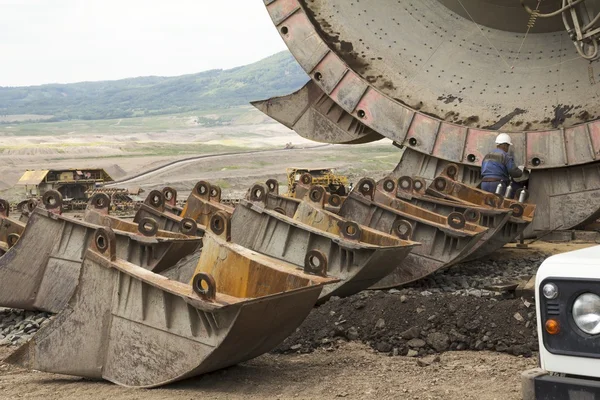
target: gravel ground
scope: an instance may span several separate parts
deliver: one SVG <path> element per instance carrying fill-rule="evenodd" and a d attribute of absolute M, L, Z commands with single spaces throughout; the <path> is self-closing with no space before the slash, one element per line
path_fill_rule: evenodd
<path fill-rule="evenodd" d="M 51 314 L 44 312 L 35 312 L 2 308 L 0 308 L 0 346 L 15 346 L 23 344 L 37 332 L 42 324 L 51 318 Z"/>
<path fill-rule="evenodd" d="M 93 382 L 82 379 L 21 370 L 0 363 L 0 399 L 78 400 L 82 399 L 99 400 L 111 399 L 136 400 L 188 400 L 197 398 L 222 400 L 273 399 L 384 399 L 445 400 L 520 400 L 520 372 L 536 366 L 536 358 L 524 358 L 489 352 L 451 352 L 443 354 L 433 363 L 433 356 L 425 357 L 431 364 L 421 364 L 412 357 L 384 357 L 366 346 L 356 343 L 342 344 L 335 352 L 320 349 L 310 354 L 277 355 L 268 354 L 240 365 L 190 380 L 151 390 L 129 389 L 103 382 Z"/>

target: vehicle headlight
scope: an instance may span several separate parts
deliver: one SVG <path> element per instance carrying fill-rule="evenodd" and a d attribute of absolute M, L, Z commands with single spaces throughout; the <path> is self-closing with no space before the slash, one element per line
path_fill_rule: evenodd
<path fill-rule="evenodd" d="M 584 293 L 577 298 L 574 302 L 572 312 L 574 320 L 577 326 L 584 332 L 591 335 L 595 335 L 600 334 L 600 296 L 590 293 Z"/>
<path fill-rule="evenodd" d="M 548 283 L 544 285 L 543 290 L 543 294 L 546 298 L 550 300 L 555 299 L 558 297 L 558 290 L 557 286 L 553 283 Z"/>

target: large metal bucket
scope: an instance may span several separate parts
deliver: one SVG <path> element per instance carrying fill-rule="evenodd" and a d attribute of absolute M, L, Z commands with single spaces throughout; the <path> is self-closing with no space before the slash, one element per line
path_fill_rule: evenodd
<path fill-rule="evenodd" d="M 192 284 L 170 280 L 117 257 L 119 252 L 114 233 L 107 228 L 101 228 L 96 232 L 85 257 L 80 273 L 80 283 L 66 308 L 49 324 L 45 326 L 27 343 L 10 356 L 6 362 L 41 371 L 107 380 L 128 387 L 154 387 L 209 372 L 251 359 L 272 349 L 297 328 L 313 307 L 324 285 L 335 280 L 306 273 L 292 266 L 229 243 L 211 233 L 206 233 L 201 257 Z"/>
<path fill-rule="evenodd" d="M 147 223 L 156 222 L 159 229 L 167 231 L 180 233 L 191 236 L 203 236 L 207 225 L 197 222 L 191 218 L 177 215 L 167 211 L 165 206 L 166 202 L 165 196 L 161 191 L 153 190 L 149 194 L 144 202 L 137 211 L 133 221 L 143 227 Z"/>
<path fill-rule="evenodd" d="M 475 259 L 500 248 L 502 242 L 507 243 L 513 240 L 522 234 L 529 226 L 533 221 L 535 214 L 537 208 L 535 204 L 527 203 L 520 203 L 517 201 L 503 198 L 498 196 L 459 182 L 454 179 L 458 170 L 457 166 L 453 164 L 449 164 L 440 175 L 436 177 L 433 181 L 426 189 L 426 193 L 431 196 L 456 202 L 499 210 L 508 210 L 512 211 L 511 215 L 509 219 L 502 229 L 501 241 L 490 241 L 477 252 L 466 258 L 467 261 Z"/>
<path fill-rule="evenodd" d="M 394 199 L 388 200 L 388 204 L 381 204 L 375 200 L 377 190 L 375 181 L 367 178 L 360 181 L 341 206 L 339 213 L 342 217 L 383 232 L 392 234 L 421 243 L 421 246 L 415 248 L 408 256 L 393 272 L 370 288 L 377 289 L 396 287 L 425 277 L 436 271 L 450 266 L 467 255 L 483 236 L 486 232 L 486 228 L 466 223 L 462 215 L 452 214 L 446 217 L 418 207 L 411 204 L 398 201 L 394 203 Z"/>
<path fill-rule="evenodd" d="M 79 271 L 86 250 L 98 225 L 72 219 L 38 207 L 30 214 L 28 222 L 19 240 L 4 256 L 0 257 L 0 306 L 32 310 L 48 311 L 55 313 L 61 310 L 68 301 L 78 283 Z M 202 244 L 201 238 L 189 238 L 181 235 L 177 238 L 167 237 L 160 237 L 160 235 L 173 236 L 165 231 L 153 238 L 134 233 L 115 230 L 119 258 L 135 263 L 146 270 L 160 272 L 174 265 L 177 261 L 200 248 Z"/>
<path fill-rule="evenodd" d="M 323 209 L 323 201 L 326 194 L 322 186 L 313 186 L 303 201 L 298 202 L 294 213 L 290 216 L 285 215 L 281 210 L 275 211 L 267 207 L 277 196 L 265 185 L 256 184 L 249 191 L 247 200 L 243 200 L 236 208 L 231 218 L 231 238 L 233 242 L 263 254 L 271 256 L 301 267 L 313 264 L 341 280 L 336 284 L 327 286 L 322 292 L 320 302 L 332 296 L 347 296 L 369 287 L 394 270 L 418 244 L 349 221 Z"/>
<path fill-rule="evenodd" d="M 509 209 L 501 209 L 475 205 L 459 201 L 453 201 L 425 194 L 426 184 L 423 179 L 404 176 L 396 180 L 391 177 L 383 178 L 377 185 L 377 194 L 375 200 L 381 203 L 386 203 L 381 197 L 385 195 L 390 196 L 401 201 L 410 203 L 419 207 L 447 217 L 454 213 L 462 214 L 466 221 L 487 228 L 486 232 L 479 241 L 462 260 L 475 259 L 486 256 L 513 240 L 515 236 L 510 235 L 510 229 L 506 229 L 506 224 L 510 221 L 513 211 Z"/>

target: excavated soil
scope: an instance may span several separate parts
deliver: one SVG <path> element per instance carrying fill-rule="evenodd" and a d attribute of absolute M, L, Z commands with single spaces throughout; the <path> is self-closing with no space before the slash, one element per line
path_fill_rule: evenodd
<path fill-rule="evenodd" d="M 283 353 L 296 352 L 310 352 L 317 348 L 335 348 L 344 341 L 361 341 L 379 352 L 394 355 L 423 356 L 453 350 L 488 350 L 529 357 L 538 349 L 535 327 L 535 307 L 530 303 L 521 299 L 505 299 L 501 296 L 490 298 L 482 298 L 469 295 L 441 294 L 416 294 L 412 290 L 387 292 L 365 292 L 343 299 L 335 299 L 313 310 L 301 327 L 274 351 Z"/>

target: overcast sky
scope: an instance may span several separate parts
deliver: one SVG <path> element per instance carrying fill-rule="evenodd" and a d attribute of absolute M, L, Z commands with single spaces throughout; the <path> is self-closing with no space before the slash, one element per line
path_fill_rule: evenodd
<path fill-rule="evenodd" d="M 273 25 L 262 0 L 0 0 L 0 86 L 18 86 L 48 83 L 62 83 L 153 75 L 172 76 L 218 68 L 230 68 L 254 62 L 286 48 Z"/>

